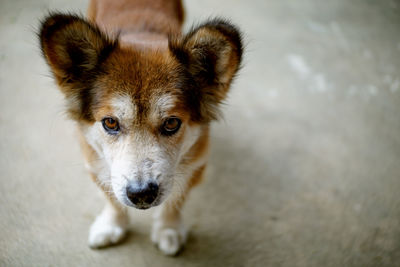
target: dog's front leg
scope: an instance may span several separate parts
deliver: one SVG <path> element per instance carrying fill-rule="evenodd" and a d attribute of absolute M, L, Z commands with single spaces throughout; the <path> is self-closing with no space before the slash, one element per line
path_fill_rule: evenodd
<path fill-rule="evenodd" d="M 187 237 L 187 230 L 183 224 L 181 212 L 185 199 L 191 188 L 200 182 L 203 176 L 205 166 L 202 166 L 192 173 L 192 174 L 185 185 L 177 191 L 173 192 L 169 198 L 164 202 L 154 214 L 154 219 L 151 239 L 165 255 L 174 255 L 178 253 L 186 241 Z"/>
<path fill-rule="evenodd" d="M 129 220 L 126 208 L 121 205 L 115 200 L 106 194 L 107 201 L 105 206 L 101 213 L 97 216 L 90 228 L 89 237 L 88 243 L 91 248 L 99 248 L 108 246 L 116 244 L 122 241 L 126 235 Z"/>
<path fill-rule="evenodd" d="M 104 164 L 98 155 L 88 143 L 84 137 L 81 130 L 77 132 L 80 139 L 81 148 L 86 162 L 86 166 L 90 174 L 92 179 L 104 193 L 106 197 L 106 204 L 104 208 L 92 224 L 90 228 L 88 242 L 90 247 L 95 248 L 100 248 L 119 243 L 126 236 L 128 223 L 129 221 L 126 207 L 122 206 L 114 197 L 109 195 L 107 192 L 111 190 L 105 183 L 101 183 L 97 176 L 103 172 L 102 164 Z M 107 173 L 99 176 L 107 176 Z"/>

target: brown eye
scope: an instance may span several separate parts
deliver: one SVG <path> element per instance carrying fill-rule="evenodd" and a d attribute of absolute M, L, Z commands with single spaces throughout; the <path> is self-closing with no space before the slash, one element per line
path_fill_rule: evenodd
<path fill-rule="evenodd" d="M 181 120 L 175 117 L 170 117 L 172 118 L 169 118 L 164 122 L 161 133 L 168 136 L 171 135 L 172 135 L 178 131 L 181 125 Z"/>
<path fill-rule="evenodd" d="M 103 126 L 106 131 L 111 134 L 117 134 L 119 130 L 119 126 L 118 121 L 110 117 L 106 117 L 108 118 L 104 118 L 102 121 Z"/>

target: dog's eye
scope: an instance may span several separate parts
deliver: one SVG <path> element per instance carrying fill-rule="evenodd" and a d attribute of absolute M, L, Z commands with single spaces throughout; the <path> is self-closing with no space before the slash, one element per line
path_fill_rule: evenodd
<path fill-rule="evenodd" d="M 167 135 L 167 136 L 172 135 L 178 131 L 181 125 L 181 120 L 175 117 L 171 117 L 164 121 L 162 128 L 162 134 Z"/>
<path fill-rule="evenodd" d="M 104 118 L 102 121 L 103 126 L 106 131 L 111 134 L 117 134 L 119 130 L 119 126 L 118 121 L 110 117 L 106 117 L 108 118 Z"/>

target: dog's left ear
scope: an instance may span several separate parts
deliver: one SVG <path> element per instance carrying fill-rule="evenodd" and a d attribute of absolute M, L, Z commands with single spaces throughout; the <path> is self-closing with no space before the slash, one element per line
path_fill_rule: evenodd
<path fill-rule="evenodd" d="M 174 55 L 187 69 L 196 84 L 196 92 L 191 92 L 198 101 L 197 105 L 199 109 L 198 120 L 209 121 L 217 118 L 218 112 L 218 106 L 224 99 L 229 89 L 230 84 L 235 74 L 239 68 L 242 56 L 242 39 L 239 30 L 232 24 L 224 20 L 218 19 L 214 19 L 195 28 L 183 37 L 169 40 L 169 47 Z"/>

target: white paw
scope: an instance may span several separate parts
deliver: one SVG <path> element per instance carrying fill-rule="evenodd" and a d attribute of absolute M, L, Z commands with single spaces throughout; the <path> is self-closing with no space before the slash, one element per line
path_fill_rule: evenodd
<path fill-rule="evenodd" d="M 126 230 L 125 226 L 119 225 L 117 223 L 111 222 L 102 216 L 100 215 L 91 226 L 89 236 L 89 240 L 88 240 L 90 248 L 99 248 L 108 246 L 116 244 L 123 240 L 126 235 Z"/>
<path fill-rule="evenodd" d="M 180 250 L 186 241 L 187 236 L 187 232 L 183 225 L 179 225 L 178 227 L 163 227 L 161 223 L 155 222 L 153 226 L 152 234 L 151 238 L 154 243 L 157 244 L 159 249 L 166 255 L 172 256 L 177 254 Z"/>

